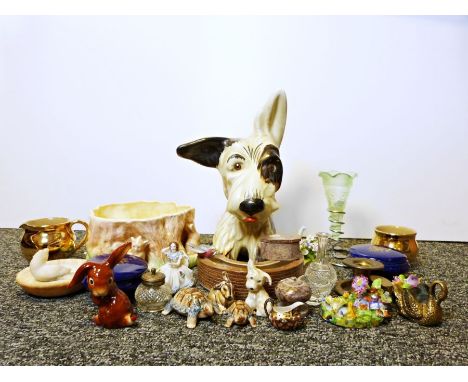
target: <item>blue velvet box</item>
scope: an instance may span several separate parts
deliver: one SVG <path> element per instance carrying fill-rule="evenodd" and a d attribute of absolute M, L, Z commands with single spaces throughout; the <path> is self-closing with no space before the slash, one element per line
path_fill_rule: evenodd
<path fill-rule="evenodd" d="M 406 254 L 384 247 L 366 244 L 352 246 L 349 250 L 350 256 L 354 257 L 372 259 L 378 260 L 384 264 L 384 268 L 383 272 L 392 276 L 406 273 L 409 269 L 409 265 Z"/>
<path fill-rule="evenodd" d="M 130 255 L 127 254 L 113 269 L 114 275 L 114 279 L 118 287 L 126 293 L 129 297 L 133 297 L 136 289 L 141 282 L 141 275 L 147 270 L 147 263 L 142 259 L 136 256 Z M 87 261 L 98 263 L 104 263 L 110 255 L 106 254 L 104 255 L 98 255 Z M 83 284 L 87 289 L 87 280 L 85 276 L 83 280 Z"/>

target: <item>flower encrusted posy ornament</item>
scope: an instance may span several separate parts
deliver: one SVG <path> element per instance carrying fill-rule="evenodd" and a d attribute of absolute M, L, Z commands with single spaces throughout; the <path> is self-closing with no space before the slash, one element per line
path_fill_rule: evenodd
<path fill-rule="evenodd" d="M 376 279 L 369 286 L 369 280 L 364 276 L 357 276 L 353 278 L 352 286 L 353 292 L 347 292 L 338 297 L 327 296 L 321 306 L 321 316 L 326 320 L 336 325 L 351 328 L 361 328 L 374 327 L 379 325 L 386 319 L 390 317 L 386 304 L 391 303 L 392 301 L 390 294 L 382 289 L 382 283 L 380 278 Z"/>

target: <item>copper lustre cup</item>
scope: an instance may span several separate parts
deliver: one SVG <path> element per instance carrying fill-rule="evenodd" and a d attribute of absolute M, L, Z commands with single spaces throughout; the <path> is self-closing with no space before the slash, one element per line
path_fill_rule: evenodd
<path fill-rule="evenodd" d="M 371 244 L 390 248 L 403 253 L 407 256 L 409 263 L 415 263 L 419 250 L 416 240 L 416 231 L 408 227 L 389 225 L 380 225 L 375 228 L 375 232 Z"/>
<path fill-rule="evenodd" d="M 52 218 L 46 218 L 27 221 L 19 227 L 25 229 L 21 242 L 21 252 L 29 262 L 37 251 L 45 248 L 49 248 L 49 260 L 61 259 L 69 257 L 86 242 L 88 235 L 88 225 L 86 222 L 79 220 L 72 221 L 66 218 L 56 217 Z M 85 227 L 85 236 L 78 242 L 76 242 L 76 236 L 71 227 L 76 224 L 80 224 Z"/>

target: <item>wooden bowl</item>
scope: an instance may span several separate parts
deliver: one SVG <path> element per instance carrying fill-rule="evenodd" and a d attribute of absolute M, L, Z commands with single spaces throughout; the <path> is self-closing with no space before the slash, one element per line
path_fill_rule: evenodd
<path fill-rule="evenodd" d="M 87 260 L 74 258 L 66 259 L 52 260 L 47 263 L 54 263 L 69 267 L 72 271 L 58 280 L 46 282 L 37 281 L 32 275 L 28 266 L 17 274 L 16 279 L 17 284 L 27 293 L 34 296 L 43 297 L 59 297 L 75 293 L 84 288 L 80 282 L 74 288 L 67 288 L 76 271 Z"/>
<path fill-rule="evenodd" d="M 198 278 L 201 285 L 206 289 L 210 289 L 216 284 L 223 280 L 222 274 L 224 270 L 228 275 L 233 285 L 235 299 L 246 299 L 248 292 L 245 286 L 247 273 L 247 263 L 230 259 L 222 255 L 217 255 L 210 258 L 198 258 Z M 290 261 L 265 261 L 254 264 L 256 267 L 268 273 L 272 279 L 272 285 L 270 286 L 267 281 L 264 285 L 266 290 L 271 296 L 275 296 L 275 288 L 280 280 L 290 277 L 298 277 L 304 274 L 303 258 Z"/>

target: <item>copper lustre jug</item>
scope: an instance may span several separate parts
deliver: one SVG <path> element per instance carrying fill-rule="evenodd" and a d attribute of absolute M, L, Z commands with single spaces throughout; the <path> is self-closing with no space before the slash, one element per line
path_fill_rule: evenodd
<path fill-rule="evenodd" d="M 86 222 L 79 220 L 72 221 L 66 218 L 56 217 L 52 218 L 45 218 L 27 221 L 19 227 L 25 230 L 21 242 L 21 252 L 26 259 L 30 261 L 36 252 L 41 249 L 49 248 L 49 260 L 65 258 L 70 256 L 86 242 L 88 235 L 88 225 Z M 75 234 L 71 227 L 76 224 L 82 224 L 85 228 L 85 233 L 83 238 L 77 244 Z"/>

